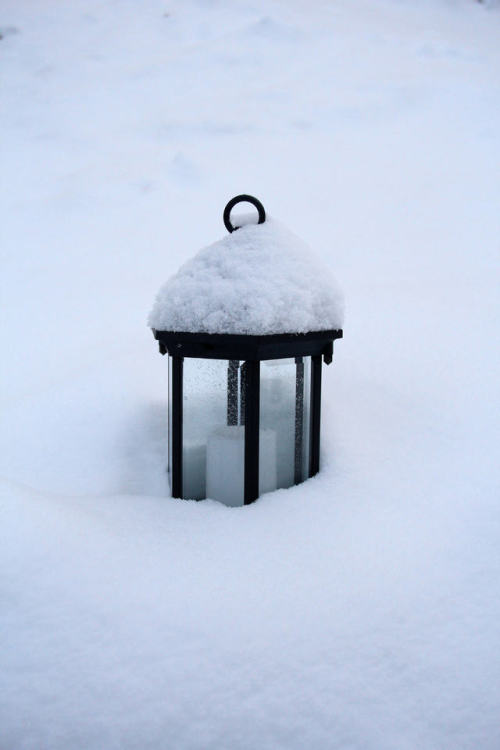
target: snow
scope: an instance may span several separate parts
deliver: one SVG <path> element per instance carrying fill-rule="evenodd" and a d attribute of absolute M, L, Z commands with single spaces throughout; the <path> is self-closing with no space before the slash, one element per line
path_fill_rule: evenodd
<path fill-rule="evenodd" d="M 498 390 L 500 71 L 499 6 L 465 0 L 286 0 L 143 0 L 3 1 L 0 23 L 1 91 L 2 365 L 0 475 L 0 748 L 8 750 L 164 750 L 296 750 L 309 747 L 339 750 L 497 750 L 499 744 L 500 665 L 498 658 L 500 551 Z M 222 229 L 221 212 L 230 195 L 252 193 L 310 245 L 344 287 L 349 306 L 344 338 L 323 373 L 322 470 L 316 478 L 294 488 L 266 494 L 250 507 L 228 508 L 211 500 L 198 503 L 169 499 L 165 472 L 166 366 L 143 319 L 160 284 Z"/>
<path fill-rule="evenodd" d="M 219 241 L 202 250 L 182 267 L 160 290 L 147 323 L 156 330 L 257 335 L 306 332 L 341 329 L 343 319 L 343 298 L 328 269 L 321 262 L 315 261 L 311 249 L 277 221 L 268 217 L 264 223 L 243 225 Z"/>

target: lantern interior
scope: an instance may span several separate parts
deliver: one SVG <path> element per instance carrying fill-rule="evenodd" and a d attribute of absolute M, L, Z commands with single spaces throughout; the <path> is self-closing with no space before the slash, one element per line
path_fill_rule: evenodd
<path fill-rule="evenodd" d="M 253 462 L 258 475 L 258 494 L 289 487 L 306 479 L 310 474 L 310 445 L 311 357 L 282 358 L 257 363 L 257 396 L 254 403 L 246 404 L 248 398 L 255 398 L 248 382 L 256 362 L 188 357 L 178 358 L 169 356 L 169 477 L 173 494 L 188 499 L 213 498 L 233 507 L 245 504 L 245 462 L 248 458 L 248 443 L 250 431 L 245 431 L 245 421 L 258 415 L 258 459 Z M 173 435 L 176 416 L 173 401 L 176 397 L 182 401 L 180 419 L 180 440 L 181 482 L 173 483 Z M 180 369 L 177 386 L 173 385 L 175 366 Z"/>

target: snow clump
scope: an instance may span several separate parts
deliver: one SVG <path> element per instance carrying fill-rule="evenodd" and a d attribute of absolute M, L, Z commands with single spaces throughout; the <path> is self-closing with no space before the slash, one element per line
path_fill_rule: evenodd
<path fill-rule="evenodd" d="M 154 329 L 182 332 L 194 332 L 260 335 L 341 329 L 343 320 L 343 295 L 327 269 L 316 259 L 308 246 L 276 220 L 268 218 L 263 224 L 248 224 L 199 252 L 172 276 L 160 290 L 148 320 L 149 326 Z"/>

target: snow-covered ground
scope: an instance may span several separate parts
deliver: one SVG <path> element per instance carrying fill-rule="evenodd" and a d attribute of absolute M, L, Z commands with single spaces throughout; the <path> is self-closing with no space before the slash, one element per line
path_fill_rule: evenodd
<path fill-rule="evenodd" d="M 0 567 L 0 750 L 317 750 L 496 750 L 500 745 L 500 530 L 498 444 L 498 343 L 500 213 L 500 11 L 495 5 L 462 0 L 39 0 L 3 0 L 0 14 L 2 237 L 2 403 Z M 229 197 L 248 191 L 322 255 L 346 291 L 345 335 L 324 375 L 322 473 L 302 486 L 264 496 L 252 506 L 232 510 L 212 501 L 188 502 L 169 499 L 165 475 L 166 366 L 145 323 L 158 286 L 199 248 L 225 235 L 221 213 Z"/>

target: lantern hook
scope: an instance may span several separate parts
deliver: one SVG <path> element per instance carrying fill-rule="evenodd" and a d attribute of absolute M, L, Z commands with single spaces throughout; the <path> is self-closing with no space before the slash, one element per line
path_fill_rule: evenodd
<path fill-rule="evenodd" d="M 231 233 L 239 228 L 239 227 L 231 225 L 230 214 L 235 205 L 241 202 L 245 202 L 250 203 L 255 206 L 258 212 L 258 223 L 261 224 L 265 222 L 266 218 L 266 214 L 263 206 L 261 202 L 253 196 L 244 194 L 233 197 L 227 204 L 224 210 L 223 218 L 226 229 Z"/>

